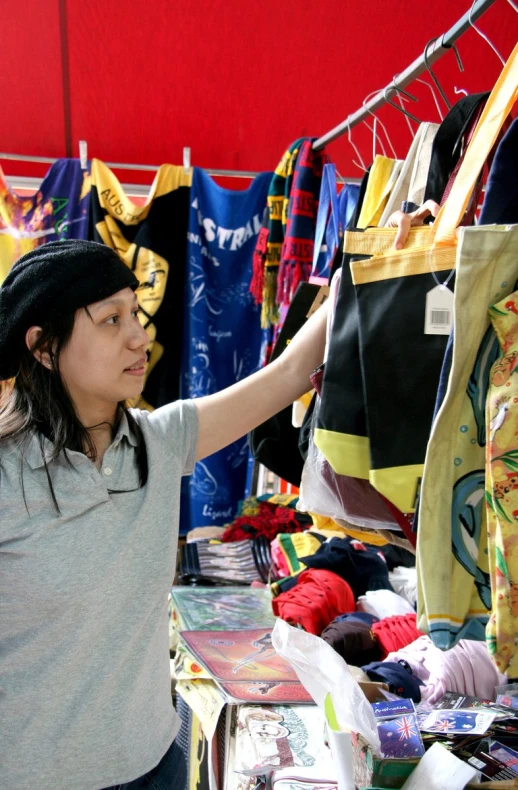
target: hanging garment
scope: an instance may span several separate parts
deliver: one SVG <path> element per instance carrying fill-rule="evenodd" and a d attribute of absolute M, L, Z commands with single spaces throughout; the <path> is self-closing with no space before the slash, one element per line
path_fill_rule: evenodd
<path fill-rule="evenodd" d="M 488 545 L 492 600 L 492 613 L 486 629 L 487 646 L 497 669 L 511 677 L 518 677 L 518 652 L 516 641 L 518 630 L 518 551 L 516 523 L 518 519 L 518 347 L 518 290 L 490 307 L 489 314 L 498 339 L 501 355 L 492 366 L 486 412 L 486 507 L 488 527 Z"/>
<path fill-rule="evenodd" d="M 313 256 L 313 262 L 311 270 L 311 277 L 328 277 L 335 255 L 340 244 L 340 239 L 343 235 L 344 226 L 341 219 L 336 179 L 336 169 L 334 164 L 326 163 L 323 169 L 314 237 Z"/>
<path fill-rule="evenodd" d="M 359 310 L 361 365 L 367 413 L 368 437 L 361 449 L 370 451 L 370 483 L 403 513 L 414 512 L 433 413 L 435 397 L 448 334 L 451 327 L 451 292 L 438 287 L 447 281 L 454 266 L 456 241 L 455 228 L 463 218 L 480 171 L 497 138 L 508 111 L 509 82 L 502 94 L 499 81 L 493 93 L 495 100 L 484 110 L 448 199 L 433 226 L 411 229 L 405 249 L 398 253 L 391 248 L 395 236 L 389 228 L 346 234 L 345 249 L 354 254 L 372 254 L 372 259 L 353 262 L 351 266 Z M 344 467 L 350 460 L 333 435 L 325 437 L 340 452 L 332 459 L 316 433 L 316 439 L 337 472 L 347 473 Z M 385 396 L 390 381 L 390 398 Z"/>
<path fill-rule="evenodd" d="M 219 391 L 245 378 L 258 369 L 262 336 L 259 320 L 259 310 L 249 293 L 254 247 L 262 225 L 271 173 L 260 174 L 245 191 L 226 190 L 218 185 L 202 169 L 194 168 L 191 191 L 187 253 L 181 389 L 182 398 L 196 398 Z M 222 525 L 231 521 L 239 500 L 244 498 L 247 471 L 248 441 L 244 438 L 196 464 L 193 475 L 184 481 L 182 489 L 181 531 L 199 526 Z"/>
<path fill-rule="evenodd" d="M 277 277 L 277 293 L 276 300 L 278 305 L 285 308 L 289 306 L 299 283 L 307 281 L 311 273 L 316 225 L 323 167 L 327 162 L 327 156 L 323 150 L 313 151 L 313 139 L 307 139 L 302 143 L 296 160 L 287 211 L 286 231 L 281 251 L 280 265 Z"/>
<path fill-rule="evenodd" d="M 466 96 L 459 99 L 449 111 L 443 120 L 434 138 L 430 163 L 424 196 L 424 201 L 433 200 L 440 205 L 449 180 L 463 152 L 463 140 L 474 118 L 479 110 L 484 107 L 490 93 L 479 93 Z"/>
<path fill-rule="evenodd" d="M 315 373 L 310 376 L 314 384 L 316 392 L 310 407 L 311 421 L 304 466 L 301 481 L 301 494 L 298 508 L 314 513 L 327 516 L 350 525 L 371 529 L 398 527 L 379 495 L 366 480 L 343 475 L 336 474 L 327 460 L 317 447 L 314 440 L 314 430 L 318 422 L 321 405 L 322 374 Z M 324 370 L 329 362 L 329 352 L 333 326 L 336 319 L 337 300 L 342 271 L 337 271 L 332 279 L 328 301 L 327 338 L 325 355 Z"/>
<path fill-rule="evenodd" d="M 192 174 L 185 172 L 183 167 L 163 165 L 159 168 L 145 204 L 137 207 L 128 197 L 114 173 L 100 160 L 93 159 L 91 167 L 92 183 L 90 225 L 90 239 L 106 244 L 116 250 L 124 262 L 134 271 L 140 282 L 137 292 L 140 310 L 140 320 L 149 335 L 148 360 L 144 390 L 138 406 L 142 408 L 154 408 L 179 398 L 181 342 L 182 333 L 184 266 L 188 220 L 189 192 Z"/>
<path fill-rule="evenodd" d="M 53 164 L 45 176 L 37 193 L 32 196 L 20 196 L 10 189 L 0 167 L 0 283 L 4 280 L 14 262 L 25 253 L 46 242 L 64 239 L 88 239 L 88 217 L 90 197 L 90 177 L 87 170 L 82 170 L 78 159 L 60 159 Z"/>
<path fill-rule="evenodd" d="M 421 489 L 418 536 L 418 627 L 429 632 L 434 644 L 443 649 L 451 648 L 460 638 L 483 639 L 491 598 L 487 545 L 486 511 L 484 507 L 484 457 L 486 438 L 485 406 L 489 383 L 489 372 L 498 354 L 498 345 L 488 319 L 487 308 L 515 290 L 518 273 L 517 255 L 518 227 L 490 227 L 465 228 L 459 242 L 454 313 L 455 328 L 452 351 L 452 362 L 447 389 L 436 417 L 428 445 Z M 479 138 L 487 152 L 515 98 L 518 69 L 518 56 L 515 50 L 496 85 L 465 158 L 464 165 L 476 149 L 471 147 Z M 499 147 L 493 163 L 501 170 Z M 515 158 L 515 147 L 511 146 L 510 170 Z M 486 202 L 492 197 L 488 191 Z M 498 201 L 493 207 L 497 212 Z"/>
<path fill-rule="evenodd" d="M 411 211 L 420 206 L 423 200 L 429 166 L 431 157 L 433 140 L 440 125 L 432 123 L 422 123 L 419 127 L 399 174 L 397 181 L 388 199 L 387 204 L 379 221 L 378 226 L 385 226 L 392 213 L 398 210 Z M 404 210 L 402 204 L 406 204 Z"/>
<path fill-rule="evenodd" d="M 269 185 L 267 203 L 269 217 L 268 224 L 268 234 L 259 235 L 257 253 L 254 257 L 254 267 L 250 286 L 250 290 L 257 305 L 262 303 L 261 316 L 261 327 L 267 329 L 273 324 L 278 324 L 279 315 L 276 303 L 277 281 L 286 224 L 288 203 L 295 165 L 299 150 L 304 138 L 299 138 L 287 149 L 277 167 Z M 263 252 L 266 237 L 266 256 Z"/>
<path fill-rule="evenodd" d="M 399 175 L 403 162 L 398 160 L 394 160 L 384 156 L 377 155 L 370 171 L 367 187 L 357 227 L 362 229 L 377 226 Z"/>
<path fill-rule="evenodd" d="M 344 226 L 346 230 L 353 230 L 357 228 L 367 188 L 370 172 L 372 166 L 370 166 L 365 172 L 356 194 L 356 205 L 350 214 L 347 222 L 345 222 Z M 336 271 L 342 267 L 344 257 L 343 252 L 343 244 L 341 244 L 340 249 L 337 253 L 333 262 L 332 268 L 330 274 L 329 279 L 330 283 Z"/>

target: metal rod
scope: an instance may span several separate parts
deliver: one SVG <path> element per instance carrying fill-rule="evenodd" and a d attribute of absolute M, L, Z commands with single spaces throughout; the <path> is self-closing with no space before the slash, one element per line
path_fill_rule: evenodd
<path fill-rule="evenodd" d="M 424 53 L 416 59 L 402 72 L 383 89 L 382 89 L 360 109 L 350 115 L 340 124 L 316 140 L 313 144 L 313 149 L 319 149 L 341 136 L 349 129 L 366 119 L 369 113 L 386 104 L 384 92 L 391 88 L 404 88 L 412 82 L 426 70 Z M 460 36 L 470 28 L 470 11 L 468 10 L 444 35 L 437 38 L 434 43 L 429 45 L 427 55 L 428 64 L 432 64 L 448 51 Z M 471 20 L 475 21 L 497 0 L 478 0 L 474 6 L 471 15 Z"/>
<path fill-rule="evenodd" d="M 0 153 L 0 159 L 32 163 L 53 164 L 58 160 L 54 158 L 6 153 Z M 156 172 L 161 165 L 130 164 L 132 163 L 115 163 L 105 162 L 104 164 L 111 169 Z M 253 178 L 261 173 L 253 171 L 224 170 L 211 169 L 207 171 L 210 175 L 234 177 Z"/>
<path fill-rule="evenodd" d="M 253 179 L 262 173 L 255 171 L 248 171 L 217 169 L 205 169 L 209 176 Z M 0 153 L 0 160 L 4 159 L 38 164 L 53 164 L 58 160 L 54 158 L 4 153 Z M 160 165 L 149 165 L 122 163 L 111 163 L 107 162 L 105 166 L 115 170 L 126 170 L 155 172 L 159 169 Z M 27 178 L 10 176 L 7 180 L 16 180 L 21 188 L 38 188 L 41 183 L 41 179 L 31 179 L 32 183 L 29 187 Z M 359 179 L 355 178 L 347 178 L 337 177 L 337 183 L 359 183 Z M 139 190 L 131 194 L 140 194 L 141 189 L 149 189 L 144 185 L 130 184 L 126 186 Z"/>

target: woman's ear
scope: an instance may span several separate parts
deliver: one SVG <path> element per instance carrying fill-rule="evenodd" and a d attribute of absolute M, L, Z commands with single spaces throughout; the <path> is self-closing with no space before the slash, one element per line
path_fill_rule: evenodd
<path fill-rule="evenodd" d="M 41 336 L 42 331 L 41 327 L 33 326 L 26 332 L 25 341 L 28 349 L 31 351 L 37 343 Z M 51 368 L 52 365 L 51 358 L 45 346 L 31 353 L 45 368 Z"/>

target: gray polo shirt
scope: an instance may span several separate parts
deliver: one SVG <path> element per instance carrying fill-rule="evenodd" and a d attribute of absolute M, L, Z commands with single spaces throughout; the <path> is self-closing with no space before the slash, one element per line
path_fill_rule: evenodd
<path fill-rule="evenodd" d="M 124 417 L 99 471 L 84 454 L 71 452 L 72 469 L 62 457 L 48 465 L 62 516 L 54 508 L 37 438 L 32 437 L 23 455 L 12 440 L 0 442 L 0 788 L 6 790 L 95 790 L 130 781 L 148 772 L 159 762 L 179 730 L 179 721 L 171 702 L 167 610 L 167 597 L 174 575 L 177 546 L 181 476 L 193 470 L 197 437 L 197 412 L 193 401 L 180 401 L 150 412 L 131 410 L 145 438 L 150 473 L 146 486 L 140 489 L 135 458 L 135 440 Z M 28 509 L 23 504 L 21 469 Z"/>

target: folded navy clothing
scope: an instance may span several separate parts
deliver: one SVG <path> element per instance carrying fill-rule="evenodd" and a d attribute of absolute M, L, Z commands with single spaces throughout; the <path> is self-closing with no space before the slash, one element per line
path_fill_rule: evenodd
<path fill-rule="evenodd" d="M 349 622 L 358 622 L 366 624 L 371 627 L 375 623 L 380 622 L 380 619 L 374 615 L 367 612 L 356 611 L 351 613 L 343 614 L 336 618 L 333 622 L 339 622 L 347 620 Z"/>
<path fill-rule="evenodd" d="M 418 704 L 421 700 L 420 686 L 425 686 L 412 672 L 410 667 L 406 661 L 394 662 L 384 661 L 386 662 L 373 662 L 360 668 L 374 681 L 387 684 L 391 692 L 405 698 L 411 699 Z"/>
<path fill-rule="evenodd" d="M 387 563 L 377 550 L 346 537 L 347 538 L 332 538 L 321 546 L 316 553 L 308 557 L 303 557 L 299 560 L 309 568 L 323 569 L 331 571 L 340 576 L 350 585 L 356 599 L 368 591 L 383 589 L 393 590 L 389 580 Z"/>

